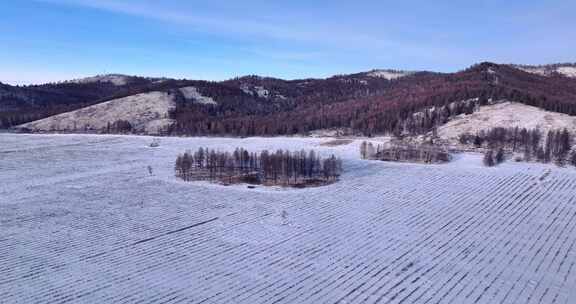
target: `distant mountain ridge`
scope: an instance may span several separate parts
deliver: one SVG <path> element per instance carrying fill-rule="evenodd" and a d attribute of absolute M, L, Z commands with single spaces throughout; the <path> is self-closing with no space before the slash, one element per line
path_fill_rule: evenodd
<path fill-rule="evenodd" d="M 142 77 L 137 76 L 133 76 L 121 74 L 106 74 L 76 79 L 65 81 L 63 82 L 83 84 L 98 83 L 110 83 L 117 86 L 124 86 L 132 83 L 144 81 L 147 82 L 160 82 L 168 79 L 166 78 Z"/>
<path fill-rule="evenodd" d="M 332 128 L 346 128 L 362 134 L 397 132 L 410 124 L 410 114 L 431 106 L 442 107 L 450 103 L 471 98 L 490 99 L 504 99 L 570 115 L 576 115 L 576 72 L 576 64 L 557 64 L 541 66 L 509 65 L 484 62 L 457 73 L 439 73 L 423 71 L 402 71 L 381 69 L 346 75 L 338 75 L 323 79 L 303 79 L 289 80 L 251 75 L 218 82 L 130 76 L 118 74 L 102 75 L 53 84 L 18 87 L 0 84 L 0 128 L 21 125 L 20 129 L 35 131 L 68 131 L 109 132 L 112 125 L 127 118 L 122 124 L 134 122 L 131 132 L 150 133 L 149 125 L 154 126 L 155 133 L 197 135 L 221 134 L 241 136 L 302 134 L 314 130 Z M 138 109 L 154 108 L 155 98 L 125 98 L 143 94 L 154 96 L 166 96 L 167 103 L 158 99 L 159 104 L 170 105 L 158 112 L 158 116 L 141 113 L 151 121 L 138 120 L 139 113 L 127 110 L 125 117 L 118 110 L 127 108 L 121 104 L 125 102 L 139 100 Z M 110 106 L 94 108 L 93 106 L 110 101 Z M 421 129 L 426 129 L 433 119 L 429 119 Z M 112 111 L 117 114 L 109 115 L 100 111 Z M 86 107 L 92 107 L 82 112 L 73 112 Z M 23 124 L 42 119 L 36 123 Z M 449 117 L 457 113 L 446 113 Z"/>

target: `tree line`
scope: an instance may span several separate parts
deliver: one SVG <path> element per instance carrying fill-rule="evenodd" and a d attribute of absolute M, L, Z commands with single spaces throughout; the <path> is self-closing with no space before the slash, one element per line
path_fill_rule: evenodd
<path fill-rule="evenodd" d="M 113 122 L 112 123 L 108 122 L 104 131 L 106 133 L 119 133 L 121 134 L 130 133 L 133 131 L 133 127 L 131 123 L 129 121 L 125 120 L 117 120 Z"/>
<path fill-rule="evenodd" d="M 485 164 L 489 166 L 497 164 L 504 160 L 495 157 L 507 151 L 513 153 L 522 153 L 522 159 L 526 161 L 534 161 L 546 163 L 553 162 L 560 164 L 570 163 L 574 153 L 572 149 L 574 135 L 566 129 L 558 130 L 550 130 L 545 133 L 538 129 L 515 128 L 505 128 L 499 127 L 488 130 L 483 130 L 474 135 L 467 133 L 459 135 L 459 142 L 462 144 L 471 145 L 477 148 L 483 147 L 487 149 L 485 156 Z"/>
<path fill-rule="evenodd" d="M 365 141 L 360 144 L 360 153 L 362 159 L 369 159 L 386 161 L 409 162 L 434 163 L 442 163 L 449 162 L 451 158 L 449 152 L 442 148 L 437 146 L 421 144 L 420 145 L 405 143 L 401 143 L 379 144 L 375 146 L 371 143 Z"/>
<path fill-rule="evenodd" d="M 307 152 L 303 150 L 294 152 L 279 150 L 272 152 L 265 150 L 258 153 L 248 151 L 243 148 L 236 148 L 234 152 L 220 151 L 202 147 L 194 152 L 188 151 L 178 156 L 175 163 L 175 176 L 186 181 L 199 180 L 221 181 L 227 183 L 234 183 L 243 182 L 257 184 L 298 186 L 317 185 L 336 181 L 342 172 L 342 160 L 333 155 L 327 158 L 321 158 L 313 149 Z"/>
<path fill-rule="evenodd" d="M 305 134 L 314 130 L 336 128 L 348 128 L 368 136 L 379 134 L 426 134 L 456 115 L 472 113 L 480 106 L 501 100 L 517 102 L 557 112 L 576 115 L 576 88 L 573 80 L 566 77 L 540 77 L 503 65 L 484 63 L 454 74 L 419 73 L 364 90 L 359 82 L 348 87 L 348 83 L 356 83 L 345 79 L 340 79 L 302 83 L 293 87 L 288 83 L 282 84 L 283 94 L 289 97 L 286 106 L 263 112 L 249 111 L 239 112 L 237 108 L 223 108 L 214 112 L 201 112 L 200 107 L 192 105 L 189 113 L 176 115 L 176 123 L 171 131 L 175 134 L 197 135 L 218 134 L 245 136 Z M 339 92 L 332 95 L 324 92 Z M 183 110 L 177 106 L 176 112 Z"/>

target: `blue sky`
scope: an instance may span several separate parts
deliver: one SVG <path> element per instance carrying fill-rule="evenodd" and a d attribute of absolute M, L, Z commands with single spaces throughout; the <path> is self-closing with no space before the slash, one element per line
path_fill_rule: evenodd
<path fill-rule="evenodd" d="M 150 76 L 219 80 L 249 74 L 255 74 L 286 78 L 318 77 L 382 68 L 417 70 L 455 71 L 481 61 L 532 64 L 576 61 L 576 0 L 526 0 L 432 1 L 428 0 L 378 1 L 300 0 L 284 1 L 246 0 L 242 1 L 124 0 L 3 0 L 0 12 L 0 82 L 18 84 L 47 82 L 107 73 L 119 73 Z"/>

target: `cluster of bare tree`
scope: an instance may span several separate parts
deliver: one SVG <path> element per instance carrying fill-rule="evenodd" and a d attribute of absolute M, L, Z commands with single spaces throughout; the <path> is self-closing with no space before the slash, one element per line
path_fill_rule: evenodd
<path fill-rule="evenodd" d="M 385 145 L 384 144 L 375 146 L 369 142 L 363 142 L 360 147 L 360 152 L 362 159 L 372 159 L 386 161 L 411 162 L 434 163 L 440 163 L 449 162 L 451 158 L 448 152 L 440 147 L 431 145 L 419 145 L 404 143 L 396 143 Z"/>
<path fill-rule="evenodd" d="M 259 153 L 250 152 L 242 148 L 237 148 L 233 153 L 217 151 L 213 149 L 199 148 L 195 153 L 188 151 L 177 157 L 175 165 L 176 176 L 186 181 L 195 180 L 216 180 L 228 183 L 243 182 L 258 184 L 265 184 L 297 186 L 304 186 L 310 184 L 322 184 L 336 181 L 342 172 L 342 160 L 333 155 L 323 160 L 314 150 L 307 152 L 303 150 L 295 152 L 280 150 L 273 152 L 265 150 Z"/>
<path fill-rule="evenodd" d="M 460 143 L 472 145 L 476 147 L 484 147 L 488 149 L 485 158 L 487 166 L 493 162 L 488 161 L 490 154 L 497 155 L 500 150 L 504 151 L 517 152 L 523 153 L 523 159 L 527 161 L 533 160 L 546 163 L 550 162 L 565 163 L 566 161 L 570 162 L 572 145 L 574 136 L 567 129 L 559 130 L 551 130 L 544 134 L 539 129 L 515 128 L 494 128 L 486 131 L 482 130 L 475 135 L 469 134 L 462 134 L 459 138 Z M 499 163 L 496 160 L 494 164 Z"/>
<path fill-rule="evenodd" d="M 131 123 L 129 121 L 123 120 L 118 120 L 112 123 L 108 122 L 105 130 L 103 130 L 107 133 L 129 133 L 133 131 L 133 127 Z"/>
<path fill-rule="evenodd" d="M 447 123 L 451 117 L 463 114 L 472 114 L 478 107 L 489 104 L 490 102 L 484 95 L 483 97 L 453 102 L 445 105 L 426 108 L 405 118 L 392 133 L 397 137 L 404 134 L 413 135 L 423 134 L 428 132 L 440 125 Z"/>
<path fill-rule="evenodd" d="M 485 166 L 491 167 L 497 165 L 501 163 L 505 160 L 505 153 L 503 149 L 504 148 L 498 148 L 496 152 L 493 151 L 495 150 L 490 149 L 486 151 L 483 158 L 483 162 Z"/>
<path fill-rule="evenodd" d="M 476 134 L 464 133 L 459 136 L 459 143 L 467 145 L 472 145 L 478 148 L 483 147 L 490 148 L 503 147 L 511 150 L 514 152 L 528 149 L 536 151 L 539 146 L 543 136 L 541 131 L 537 129 L 516 128 L 506 128 L 499 127 L 488 130 L 482 130 Z"/>

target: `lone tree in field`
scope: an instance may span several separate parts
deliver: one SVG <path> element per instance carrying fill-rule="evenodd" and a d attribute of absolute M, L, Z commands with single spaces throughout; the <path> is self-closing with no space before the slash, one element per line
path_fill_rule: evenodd
<path fill-rule="evenodd" d="M 494 160 L 495 164 L 499 164 L 503 162 L 505 159 L 505 153 L 503 148 L 499 148 L 496 153 L 494 157 Z"/>
<path fill-rule="evenodd" d="M 365 141 L 363 141 L 360 146 L 360 150 L 361 158 L 363 159 L 367 159 L 367 147 L 368 143 Z"/>
<path fill-rule="evenodd" d="M 494 154 L 493 150 L 489 149 L 491 150 L 487 150 L 483 158 L 483 162 L 485 166 L 491 167 L 495 165 Z"/>

